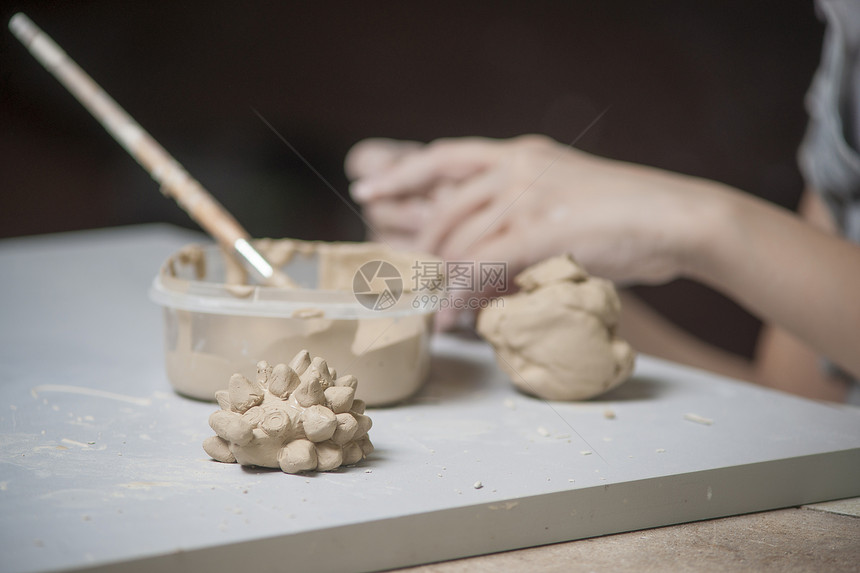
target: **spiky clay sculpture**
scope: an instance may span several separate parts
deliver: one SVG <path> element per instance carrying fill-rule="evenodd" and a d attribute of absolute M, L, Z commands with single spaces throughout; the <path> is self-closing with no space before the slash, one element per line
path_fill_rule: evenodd
<path fill-rule="evenodd" d="M 228 390 L 216 391 L 216 398 L 221 408 L 210 416 L 209 424 L 216 434 L 203 442 L 204 451 L 217 461 L 252 466 L 279 468 L 288 474 L 314 470 L 325 471 L 356 463 L 374 450 L 367 434 L 373 422 L 364 413 L 364 401 L 354 398 L 357 381 L 353 375 L 338 376 L 321 357 L 312 358 L 307 350 L 301 350 L 289 364 L 278 364 L 273 367 L 264 361 L 258 362 L 256 380 L 252 382 L 240 374 L 235 374 L 230 378 Z"/>

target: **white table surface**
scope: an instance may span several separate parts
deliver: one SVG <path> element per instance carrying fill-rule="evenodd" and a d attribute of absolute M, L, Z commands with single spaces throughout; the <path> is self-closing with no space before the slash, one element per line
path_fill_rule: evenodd
<path fill-rule="evenodd" d="M 1 571 L 48 571 L 74 569 L 189 571 L 360 570 L 388 568 L 675 523 L 860 495 L 860 410 L 806 400 L 641 356 L 632 380 L 607 396 L 585 403 L 549 403 L 517 393 L 495 365 L 490 347 L 478 341 L 436 337 L 431 379 L 418 396 L 397 408 L 372 409 L 374 453 L 359 465 L 334 472 L 299 476 L 214 462 L 201 449 L 202 440 L 212 434 L 206 420 L 216 406 L 175 395 L 163 371 L 161 310 L 147 299 L 147 291 L 162 260 L 198 235 L 161 224 L 0 241 L 0 557 Z M 684 419 L 688 412 L 714 420 L 709 426 Z"/>

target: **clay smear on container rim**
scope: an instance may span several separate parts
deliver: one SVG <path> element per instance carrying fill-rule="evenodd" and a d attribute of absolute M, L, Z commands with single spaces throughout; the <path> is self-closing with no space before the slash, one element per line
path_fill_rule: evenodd
<path fill-rule="evenodd" d="M 429 346 L 434 308 L 427 306 L 428 290 L 416 290 L 413 279 L 416 268 L 431 269 L 438 260 L 422 254 L 397 252 L 375 243 L 335 243 L 263 239 L 252 242 L 256 248 L 300 285 L 298 289 L 249 285 L 245 270 L 215 245 L 188 244 L 164 262 L 149 293 L 152 299 L 163 307 L 166 369 L 171 384 L 181 394 L 210 401 L 234 372 L 253 379 L 260 358 L 285 360 L 304 349 L 344 367 L 362 381 L 358 397 L 371 406 L 392 404 L 409 397 L 418 390 L 428 375 L 430 356 Z M 359 302 L 354 292 L 354 277 L 360 268 L 377 260 L 387 263 L 398 272 L 402 291 L 393 298 L 381 300 L 377 310 Z M 385 280 L 372 283 L 373 292 L 385 287 Z M 433 281 L 422 281 L 422 289 Z"/>

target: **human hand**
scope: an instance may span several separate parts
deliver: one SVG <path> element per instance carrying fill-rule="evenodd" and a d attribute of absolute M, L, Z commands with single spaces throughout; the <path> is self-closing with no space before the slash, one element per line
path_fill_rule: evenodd
<path fill-rule="evenodd" d="M 415 229 L 410 225 L 404 225 L 403 221 L 417 219 L 417 216 L 426 212 L 427 193 L 412 193 L 405 196 L 394 196 L 370 203 L 361 203 L 368 240 L 387 243 L 391 247 L 406 250 L 415 250 Z M 344 167 L 347 177 L 352 181 L 368 180 L 378 176 L 409 154 L 424 147 L 423 143 L 383 138 L 369 138 L 359 142 L 352 147 L 345 158 Z"/>
<path fill-rule="evenodd" d="M 394 240 L 398 245 L 436 253 L 448 260 L 505 261 L 511 273 L 560 252 L 569 252 L 592 273 L 622 283 L 661 283 L 681 275 L 685 258 L 695 247 L 697 219 L 706 215 L 704 198 L 713 190 L 713 183 L 656 169 L 595 157 L 541 136 L 525 136 L 507 140 L 472 138 L 440 140 L 424 146 L 387 140 L 362 142 L 351 151 L 346 162 L 357 179 L 351 191 L 382 240 Z"/>

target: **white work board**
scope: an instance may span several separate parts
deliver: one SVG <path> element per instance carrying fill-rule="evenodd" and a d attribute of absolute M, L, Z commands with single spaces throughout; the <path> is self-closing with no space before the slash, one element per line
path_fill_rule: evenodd
<path fill-rule="evenodd" d="M 431 378 L 420 394 L 400 406 L 372 410 L 374 454 L 356 466 L 321 474 L 295 475 L 211 461 L 200 443 L 212 433 L 206 421 L 216 405 L 183 398 L 172 391 L 163 370 L 161 310 L 147 299 L 147 291 L 163 258 L 199 235 L 162 225 L 154 225 L 0 241 L 0 570 L 12 572 L 90 569 L 133 571 L 357 571 L 389 568 L 708 518 L 860 495 L 860 412 L 856 408 L 813 402 L 642 356 L 630 382 L 600 399 L 581 403 L 546 402 L 516 392 L 494 362 L 492 350 L 480 341 L 441 336 L 434 339 Z"/>

